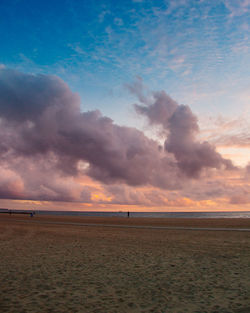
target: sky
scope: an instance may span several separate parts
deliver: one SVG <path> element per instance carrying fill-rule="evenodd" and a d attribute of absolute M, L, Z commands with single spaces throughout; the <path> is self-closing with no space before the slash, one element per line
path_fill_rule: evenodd
<path fill-rule="evenodd" d="M 250 0 L 244 0 L 174 0 L 73 1 L 65 0 L 55 1 L 1 0 L 0 5 L 0 156 L 0 207 L 22 209 L 129 211 L 235 211 L 250 210 L 250 42 Z"/>

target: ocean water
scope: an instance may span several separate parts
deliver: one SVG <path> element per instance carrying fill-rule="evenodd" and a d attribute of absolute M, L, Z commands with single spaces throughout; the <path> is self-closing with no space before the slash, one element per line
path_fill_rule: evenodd
<path fill-rule="evenodd" d="M 148 218 L 250 218 L 250 211 L 246 211 L 230 212 L 232 211 L 225 212 L 219 211 L 221 212 L 133 212 L 129 212 L 131 218 L 143 217 Z M 35 214 L 44 215 L 54 215 L 77 216 L 81 216 L 104 217 L 127 217 L 128 212 L 126 211 L 121 212 L 103 211 L 63 211 L 41 210 L 34 210 Z M 30 210 L 25 211 L 23 210 L 11 210 L 12 213 L 31 212 Z M 10 210 L 0 208 L 0 213 L 9 213 Z"/>
<path fill-rule="evenodd" d="M 143 217 L 148 218 L 250 218 L 250 211 L 240 211 L 238 212 L 129 212 L 131 218 Z M 83 216 L 104 217 L 127 217 L 127 212 L 107 212 L 94 211 L 96 212 L 90 211 L 36 211 L 36 214 L 45 215 L 58 215 L 79 216 Z"/>

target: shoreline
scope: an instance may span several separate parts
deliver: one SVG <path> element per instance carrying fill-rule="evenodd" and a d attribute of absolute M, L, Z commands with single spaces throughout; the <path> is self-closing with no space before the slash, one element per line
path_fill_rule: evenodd
<path fill-rule="evenodd" d="M 128 226 L 163 227 L 185 227 L 208 228 L 235 228 L 250 229 L 250 218 L 166 218 L 132 217 L 101 217 L 79 216 L 53 215 L 40 215 L 38 214 L 31 217 L 28 215 L 23 215 L 19 214 L 17 215 L 13 214 L 9 215 L 7 214 L 5 215 L 0 215 L 0 221 L 5 221 L 18 220 L 22 221 L 47 222 L 51 223 L 56 222 L 60 223 L 91 224 L 95 225 L 101 224 L 105 225 Z"/>

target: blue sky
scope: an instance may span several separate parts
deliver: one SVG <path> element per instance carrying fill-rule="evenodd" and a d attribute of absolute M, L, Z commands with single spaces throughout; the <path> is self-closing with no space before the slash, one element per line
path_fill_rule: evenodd
<path fill-rule="evenodd" d="M 228 0 L 216 1 L 87 1 L 51 1 L 3 0 L 0 4 L 0 33 L 2 45 L 0 55 L 0 62 L 6 66 L 18 68 L 23 71 L 58 75 L 68 83 L 72 89 L 81 95 L 84 110 L 98 108 L 104 113 L 121 123 L 134 123 L 130 105 L 134 100 L 125 89 L 123 85 L 134 80 L 136 76 L 142 77 L 146 85 L 153 90 L 164 90 L 179 102 L 190 105 L 196 113 L 202 114 L 234 116 L 239 113 L 239 109 L 245 110 L 246 100 L 239 104 L 238 97 L 246 95 L 249 85 L 249 0 L 232 1 Z"/>

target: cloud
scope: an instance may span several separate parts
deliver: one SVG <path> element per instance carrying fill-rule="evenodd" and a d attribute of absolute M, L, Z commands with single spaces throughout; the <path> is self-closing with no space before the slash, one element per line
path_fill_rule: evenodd
<path fill-rule="evenodd" d="M 198 178 L 207 169 L 218 169 L 231 168 L 232 164 L 220 156 L 208 142 L 199 143 L 195 138 L 199 131 L 196 118 L 188 106 L 180 105 L 163 91 L 145 95 L 141 79 L 134 85 L 130 85 L 129 89 L 139 97 L 140 103 L 135 106 L 138 113 L 147 116 L 151 125 L 160 125 L 166 139 L 164 146 L 145 136 L 143 132 L 133 128 L 116 125 L 110 118 L 104 116 L 98 111 L 80 112 L 80 97 L 71 91 L 61 79 L 55 76 L 27 74 L 4 68 L 0 70 L 0 198 L 52 201 L 66 201 L 91 203 L 118 204 L 153 206 L 188 206 L 192 201 L 192 194 L 197 198 L 193 189 L 188 191 L 187 187 L 194 178 Z M 83 182 L 81 177 L 91 177 L 92 183 Z M 194 184 L 195 189 L 202 191 Z"/>
<path fill-rule="evenodd" d="M 68 86 L 60 79 L 54 76 L 25 74 L 9 69 L 0 69 L 0 138 L 1 166 L 18 174 L 24 185 L 23 197 L 30 199 L 55 200 L 73 201 L 82 198 L 79 186 L 73 180 L 79 175 L 86 174 L 99 181 L 110 184 L 117 182 L 134 186 L 147 185 L 170 189 L 177 188 L 181 185 L 174 158 L 160 147 L 159 143 L 146 137 L 142 132 L 134 128 L 117 126 L 110 118 L 104 116 L 98 111 L 80 112 L 80 96 L 71 92 Z M 82 161 L 86 166 L 80 166 Z M 87 195 L 87 200 L 91 197 Z"/>
<path fill-rule="evenodd" d="M 239 1 L 231 0 L 224 0 L 224 4 L 226 7 L 231 13 L 230 12 L 230 17 L 240 16 L 245 14 L 249 12 L 250 8 L 250 1 L 248 0 L 237 0 Z"/>
<path fill-rule="evenodd" d="M 196 139 L 199 132 L 199 128 L 196 116 L 192 112 L 190 108 L 186 105 L 180 105 L 163 91 L 153 93 L 151 103 L 143 94 L 143 88 L 140 81 L 138 81 L 134 88 L 129 88 L 138 98 L 141 103 L 139 104 L 135 104 L 135 108 L 138 113 L 147 117 L 150 124 L 155 125 L 160 125 L 166 136 L 164 147 L 166 152 L 173 154 L 177 162 L 179 169 L 189 177 L 198 177 L 201 173 L 203 169 L 210 168 L 214 168 L 218 169 L 223 167 L 230 169 L 234 168 L 231 161 L 223 158 L 215 149 L 212 145 L 207 142 L 200 142 Z"/>
<path fill-rule="evenodd" d="M 0 173 L 1 177 L 0 184 L 0 198 L 7 198 L 11 199 L 22 198 L 23 194 L 23 184 L 22 180 L 20 176 L 14 172 L 10 170 L 2 168 L 0 168 Z"/>
<path fill-rule="evenodd" d="M 58 78 L 54 76 L 39 75 L 35 76 L 8 69 L 1 69 L 0 80 L 0 115 L 9 121 L 23 122 L 26 121 L 37 121 L 43 112 L 52 107 L 63 108 L 66 112 L 67 108 L 75 111 L 80 109 L 80 99 L 77 95 L 72 93 L 64 82 Z"/>
<path fill-rule="evenodd" d="M 241 205 L 250 203 L 250 198 L 248 194 L 247 193 L 243 193 L 241 194 L 232 196 L 230 200 L 230 203 L 235 205 L 239 205 L 239 204 Z"/>
<path fill-rule="evenodd" d="M 123 26 L 124 24 L 123 20 L 120 18 L 116 17 L 115 19 L 114 17 L 114 24 L 118 26 Z"/>

